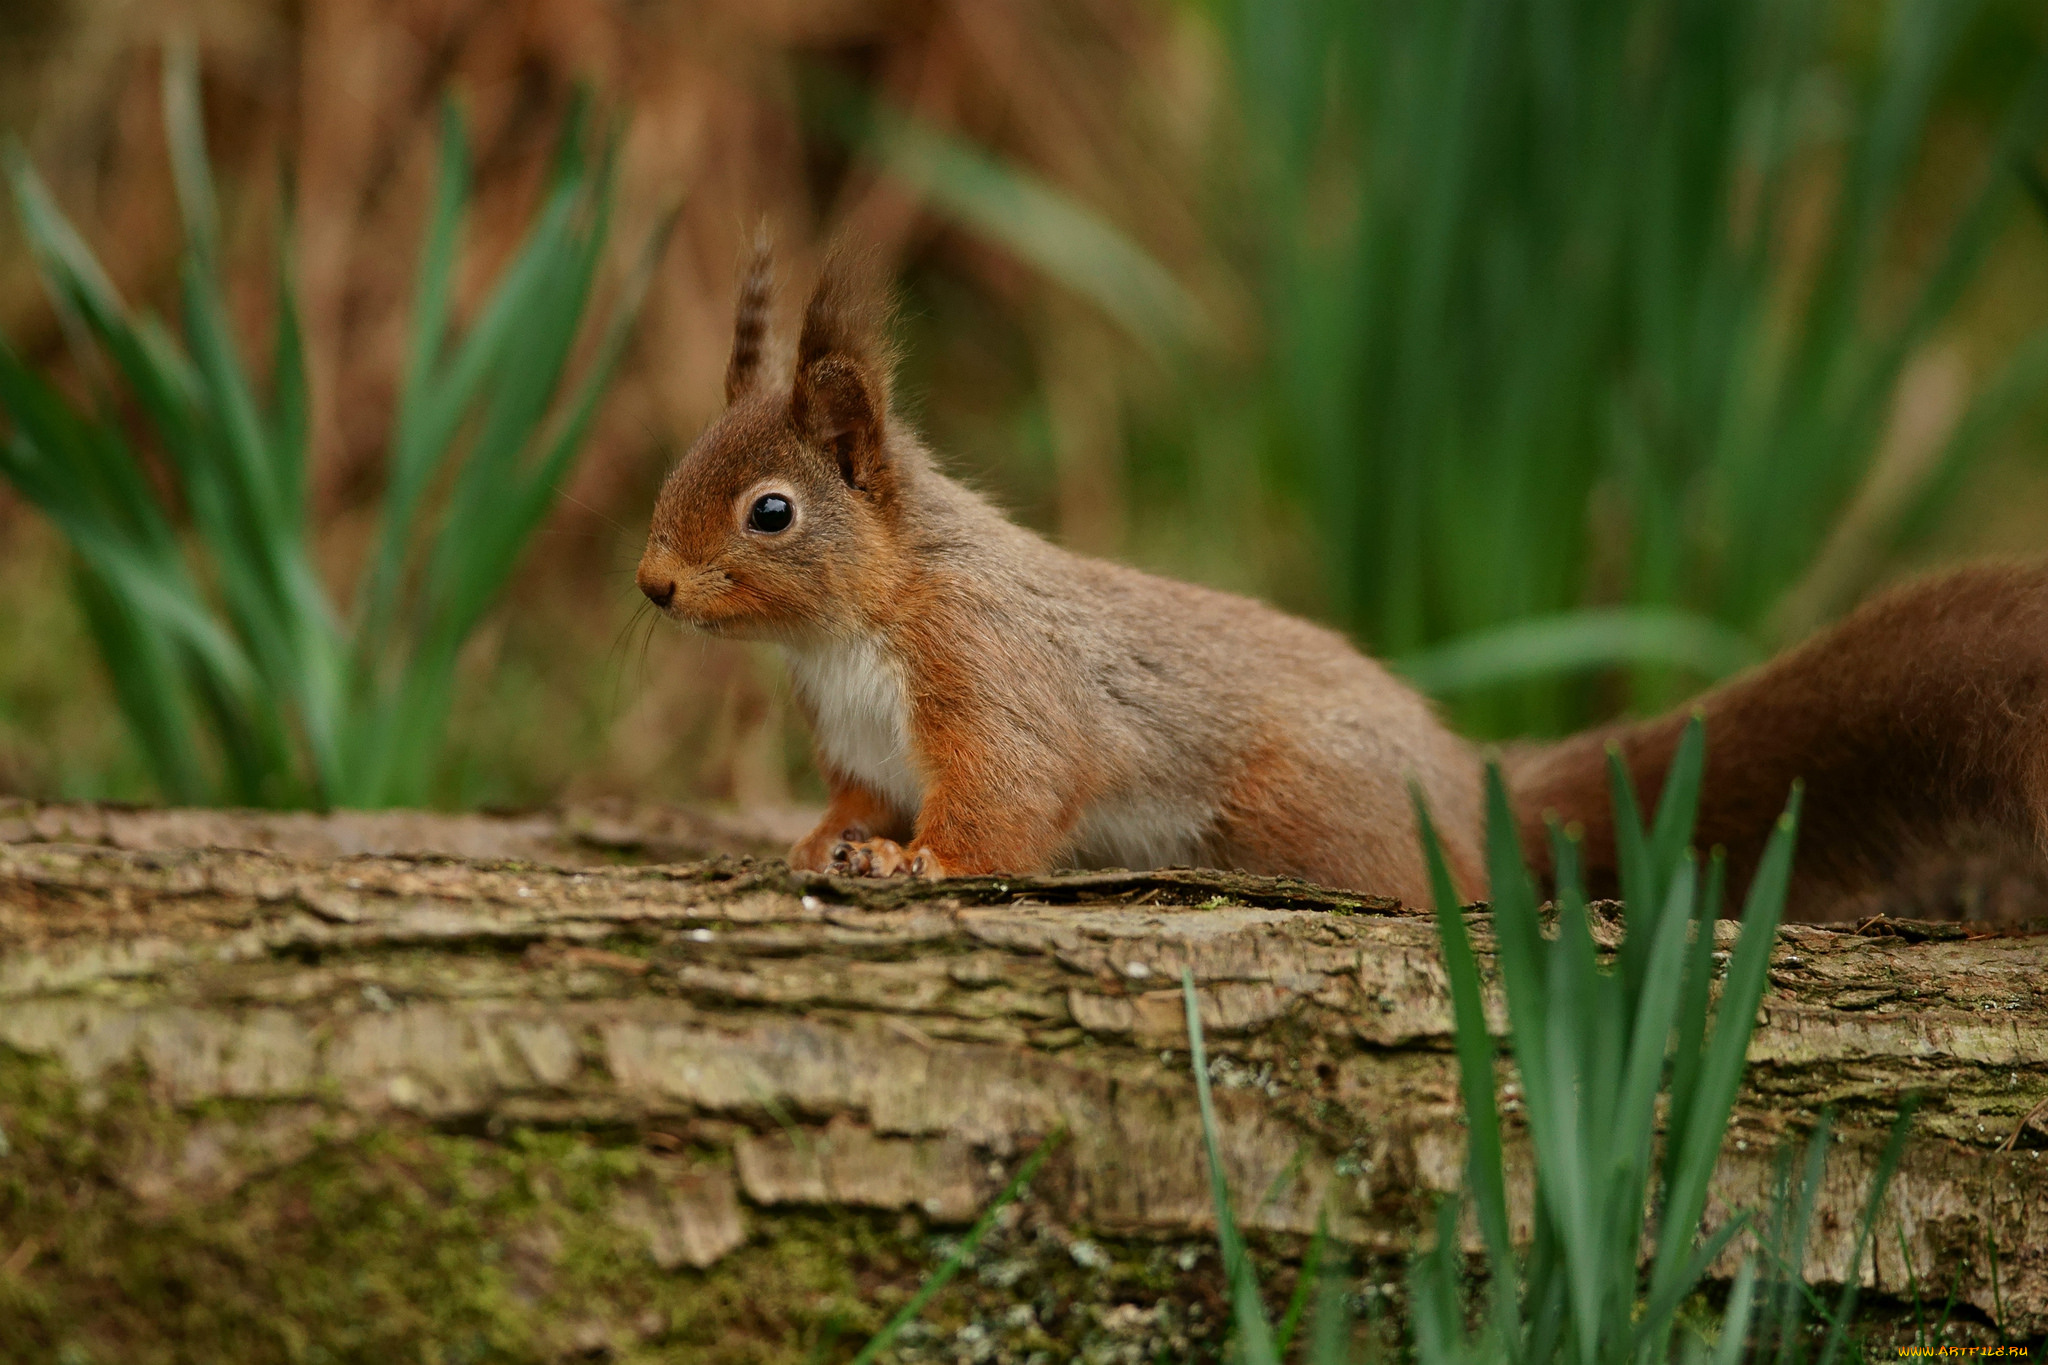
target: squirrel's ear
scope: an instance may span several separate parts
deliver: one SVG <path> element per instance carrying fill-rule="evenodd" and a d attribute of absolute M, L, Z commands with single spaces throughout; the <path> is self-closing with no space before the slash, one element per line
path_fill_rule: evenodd
<path fill-rule="evenodd" d="M 758 379 L 765 345 L 772 278 L 772 257 L 770 240 L 764 223 L 756 234 L 747 273 L 742 282 L 736 306 L 733 342 L 725 379 L 725 399 L 730 404 L 752 389 Z"/>
<path fill-rule="evenodd" d="M 848 486 L 877 496 L 884 493 L 889 482 L 885 437 L 889 406 L 890 355 L 880 333 L 884 311 L 875 294 L 842 259 L 831 262 L 807 305 L 798 344 L 790 412 L 797 430 L 828 453 Z"/>

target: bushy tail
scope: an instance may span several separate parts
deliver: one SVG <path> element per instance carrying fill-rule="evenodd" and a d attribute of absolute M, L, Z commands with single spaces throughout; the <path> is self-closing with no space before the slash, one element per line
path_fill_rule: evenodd
<path fill-rule="evenodd" d="M 1688 716 L 1697 709 L 1706 715 L 1708 748 L 1698 832 L 1699 846 L 1726 848 L 1734 912 L 1794 780 L 1806 782 L 1790 918 L 1839 918 L 1915 896 L 1923 913 L 1959 914 L 1958 907 L 1925 905 L 1927 895 L 1940 896 L 1962 860 L 2025 874 L 2002 913 L 2039 914 L 2048 885 L 2048 600 L 2048 566 L 1981 566 L 1909 586 L 1873 600 L 1830 630 L 1671 714 L 1511 751 L 1505 760 L 1525 846 L 1539 867 L 1548 863 L 1547 813 L 1583 828 L 1583 853 L 1596 894 L 1614 894 L 1615 852 L 1606 752 L 1618 747 L 1646 804 L 1659 793 Z M 1976 918 L 1986 907 L 1963 905 L 1960 913 Z"/>

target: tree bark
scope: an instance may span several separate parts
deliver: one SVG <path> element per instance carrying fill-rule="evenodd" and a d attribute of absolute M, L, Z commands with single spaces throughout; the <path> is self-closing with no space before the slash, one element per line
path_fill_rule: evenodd
<path fill-rule="evenodd" d="M 1369 1264 L 1413 1248 L 1435 1199 L 1458 1186 L 1463 1146 L 1445 985 L 1430 917 L 1392 903 L 1283 881 L 1191 871 L 879 885 L 812 876 L 733 857 L 665 866 L 595 865 L 630 846 L 676 851 L 659 821 L 406 817 L 410 852 L 342 854 L 380 840 L 341 824 L 290 823 L 299 857 L 259 850 L 267 817 L 17 808 L 0 814 L 0 1178 L 0 1355 L 80 1342 L 84 1359 L 312 1359 L 290 1342 L 359 1341 L 363 1359 L 394 1341 L 474 1335 L 508 1358 L 773 1359 L 816 1337 L 829 1299 L 862 1331 L 930 1267 L 929 1230 L 970 1222 L 1028 1152 L 1059 1132 L 1061 1144 L 962 1292 L 989 1311 L 959 1326 L 1060 1352 L 1126 1337 L 1134 1357 L 1221 1331 L 1216 1299 L 1170 1306 L 1175 1265 L 1214 1279 L 1211 1208 L 1178 982 L 1190 970 L 1210 1042 L 1224 1163 L 1240 1214 L 1276 1265 L 1297 1258 L 1320 1217 Z M 1887 1296 L 1959 1299 L 2015 1335 L 2048 1331 L 2048 938 L 1879 920 L 1858 928 L 1784 929 L 1710 1217 L 1763 1203 L 1779 1148 L 1832 1106 L 1837 1130 L 1809 1242 L 1809 1277 L 1840 1280 L 1885 1129 L 1909 1092 L 1926 1096 L 1862 1278 Z M 696 845 L 765 843 L 780 832 L 730 824 Z M 1086 1315 L 1061 1317 L 1060 1295 L 1096 1296 Z"/>

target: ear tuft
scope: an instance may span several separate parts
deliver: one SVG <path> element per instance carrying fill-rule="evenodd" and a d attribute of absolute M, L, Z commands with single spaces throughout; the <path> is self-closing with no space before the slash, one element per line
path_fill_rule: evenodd
<path fill-rule="evenodd" d="M 827 452 L 850 487 L 880 496 L 890 483 L 885 440 L 892 356 L 884 339 L 887 310 L 866 263 L 836 253 L 830 260 L 807 305 L 798 344 L 790 412 L 797 429 Z"/>
<path fill-rule="evenodd" d="M 772 250 L 765 219 L 755 232 L 747 272 L 743 279 L 736 304 L 733 343 L 725 380 L 726 403 L 731 404 L 752 389 L 758 380 L 765 348 L 772 283 Z"/>

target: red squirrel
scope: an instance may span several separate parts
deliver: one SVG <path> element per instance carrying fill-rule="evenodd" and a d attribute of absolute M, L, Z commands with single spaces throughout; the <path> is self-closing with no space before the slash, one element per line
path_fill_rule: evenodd
<path fill-rule="evenodd" d="M 1409 784 L 1425 798 L 1457 884 L 1468 896 L 1485 894 L 1481 752 L 1442 723 L 1428 701 L 1338 634 L 1251 600 L 1072 553 L 1013 523 L 983 497 L 945 474 L 890 404 L 892 363 L 883 310 L 850 270 L 829 268 L 806 304 L 790 374 L 768 372 L 769 263 L 760 249 L 741 289 L 725 391 L 728 406 L 666 477 L 636 583 L 666 616 L 717 636 L 776 641 L 784 650 L 831 802 L 820 824 L 790 850 L 792 868 L 862 876 L 1032 874 L 1063 867 L 1200 865 L 1293 876 L 1423 903 L 1428 897 Z M 1813 916 L 1902 872 L 1906 860 L 1967 822 L 2038 854 L 2048 819 L 2048 574 L 1987 567 L 1907 589 L 1867 606 L 1825 634 L 1667 717 L 1508 750 L 1503 762 L 1527 851 L 1541 863 L 1547 817 L 1584 826 L 1584 860 L 1595 889 L 1611 889 L 1614 850 L 1605 752 L 1618 744 L 1642 791 L 1657 792 L 1688 712 L 1704 710 L 1711 739 L 1699 839 L 1726 847 L 1737 886 L 1752 866 L 1795 777 L 1809 786 L 1791 912 Z"/>

